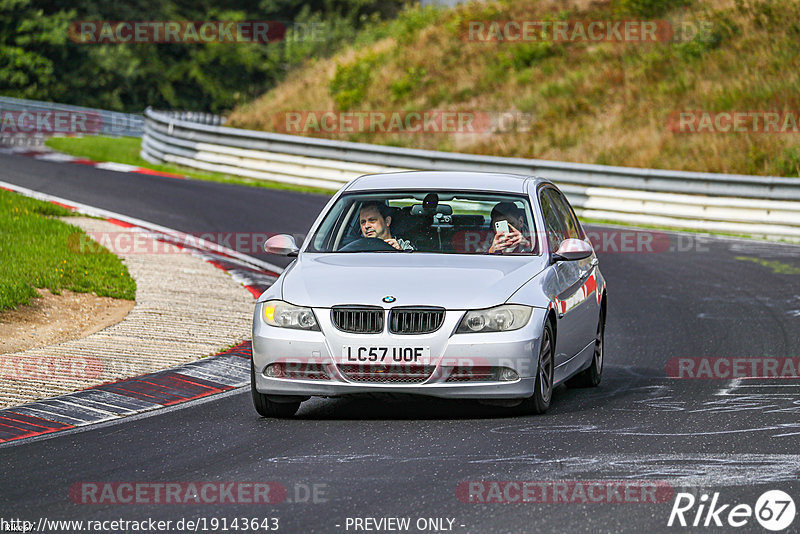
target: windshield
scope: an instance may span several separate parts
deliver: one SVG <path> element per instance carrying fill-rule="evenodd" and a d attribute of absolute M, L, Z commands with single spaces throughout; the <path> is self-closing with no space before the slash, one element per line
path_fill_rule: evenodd
<path fill-rule="evenodd" d="M 307 252 L 414 252 L 456 254 L 498 254 L 539 255 L 536 231 L 528 197 L 506 194 L 433 190 L 374 193 L 343 194 L 326 215 L 315 234 L 311 238 Z"/>

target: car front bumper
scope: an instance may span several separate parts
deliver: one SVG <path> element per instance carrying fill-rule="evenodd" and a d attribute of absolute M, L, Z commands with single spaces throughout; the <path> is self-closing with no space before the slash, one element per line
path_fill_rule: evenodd
<path fill-rule="evenodd" d="M 414 335 L 372 334 L 351 334 L 339 331 L 332 325 L 329 309 L 314 309 L 321 331 L 310 331 L 271 327 L 262 320 L 260 303 L 255 310 L 253 332 L 253 359 L 256 389 L 263 394 L 278 396 L 338 396 L 368 393 L 399 393 L 458 399 L 510 399 L 527 398 L 533 394 L 537 369 L 540 337 L 547 310 L 535 308 L 527 325 L 517 330 L 505 332 L 454 334 L 465 311 L 446 311 L 443 327 L 431 334 Z M 426 379 L 412 383 L 397 381 L 358 381 L 343 371 L 344 367 L 338 361 L 344 345 L 430 346 L 430 367 L 434 369 Z M 511 368 L 517 373 L 518 378 L 504 381 L 498 380 L 453 381 L 455 369 L 476 368 Z M 264 374 L 266 367 L 278 361 L 297 368 L 307 365 L 324 370 L 323 375 L 328 378 L 274 378 Z M 362 364 L 366 369 L 371 364 Z"/>

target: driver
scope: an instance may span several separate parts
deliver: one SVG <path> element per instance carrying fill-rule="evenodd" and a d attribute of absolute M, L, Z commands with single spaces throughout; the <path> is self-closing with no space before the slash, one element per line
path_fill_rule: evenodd
<path fill-rule="evenodd" d="M 398 250 L 416 250 L 410 240 L 406 240 L 399 237 L 392 237 L 390 229 L 392 217 L 388 215 L 387 207 L 384 203 L 376 201 L 370 201 L 362 204 L 359 217 L 361 232 L 365 238 L 376 238 L 381 239 L 393 247 Z"/>

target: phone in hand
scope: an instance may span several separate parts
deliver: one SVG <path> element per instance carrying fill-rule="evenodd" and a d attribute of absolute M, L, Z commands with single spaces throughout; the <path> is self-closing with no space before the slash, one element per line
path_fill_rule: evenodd
<path fill-rule="evenodd" d="M 509 228 L 509 224 L 507 220 L 500 220 L 495 223 L 495 229 L 497 234 L 508 234 L 510 230 Z"/>

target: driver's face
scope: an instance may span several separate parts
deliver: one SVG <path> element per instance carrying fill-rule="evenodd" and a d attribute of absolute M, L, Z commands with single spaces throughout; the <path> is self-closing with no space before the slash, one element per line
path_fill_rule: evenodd
<path fill-rule="evenodd" d="M 391 238 L 389 227 L 391 221 L 391 217 L 382 217 L 377 209 L 373 207 L 368 207 L 360 211 L 360 227 L 364 237 L 372 238 L 387 239 Z"/>

